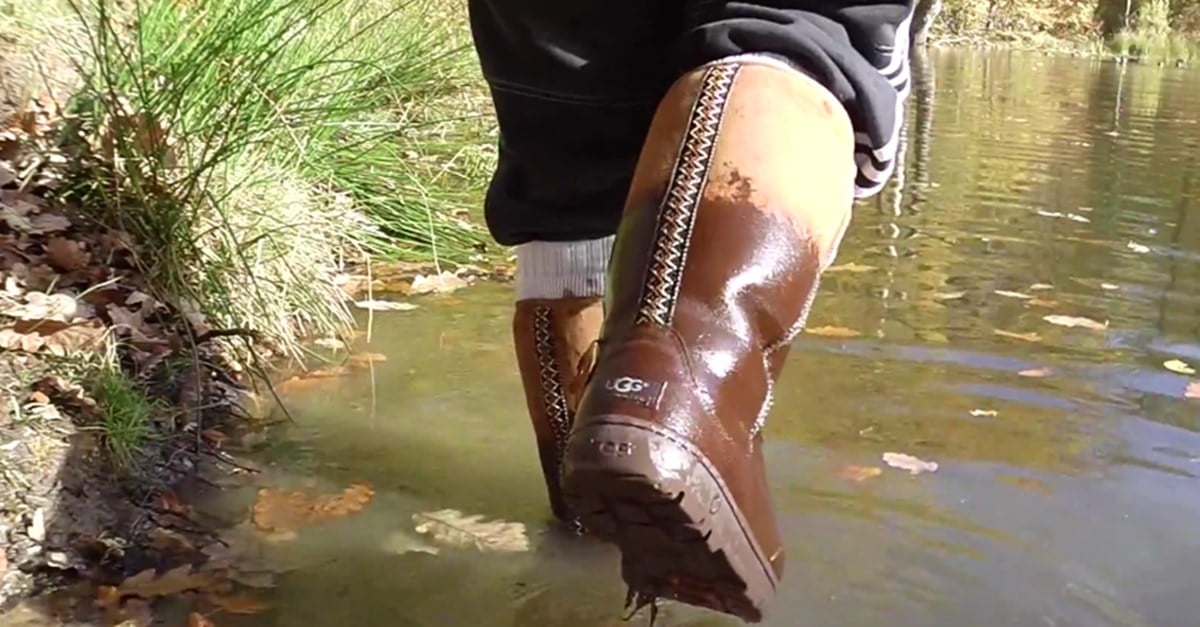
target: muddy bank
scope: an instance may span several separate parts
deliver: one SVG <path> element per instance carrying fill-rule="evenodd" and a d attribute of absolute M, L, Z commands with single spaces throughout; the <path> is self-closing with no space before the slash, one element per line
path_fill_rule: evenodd
<path fill-rule="evenodd" d="M 189 520 L 176 492 L 187 481 L 215 482 L 211 476 L 232 476 L 245 472 L 223 448 L 245 423 L 248 388 L 216 339 L 227 337 L 223 330 L 210 328 L 201 312 L 187 312 L 154 297 L 131 261 L 131 244 L 124 235 L 83 222 L 69 209 L 6 180 L 0 191 L 0 381 L 4 411 L 0 415 L 0 528 L 4 545 L 0 593 L 0 607 L 11 610 L 18 601 L 77 581 L 95 585 L 116 582 L 147 568 L 168 568 L 194 559 L 187 549 L 209 544 L 214 534 Z M 86 604 L 72 612 L 75 620 L 91 620 L 87 613 L 101 610 L 112 619 L 120 604 L 101 607 Z"/>

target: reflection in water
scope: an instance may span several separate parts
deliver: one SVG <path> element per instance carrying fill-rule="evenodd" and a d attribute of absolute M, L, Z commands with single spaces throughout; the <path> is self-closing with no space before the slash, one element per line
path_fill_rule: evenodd
<path fill-rule="evenodd" d="M 1193 579 L 1200 568 L 1200 490 L 1200 401 L 1183 399 L 1191 377 L 1161 366 L 1174 358 L 1200 368 L 1200 197 L 1194 184 L 1200 152 L 1200 77 L 1183 71 L 1031 55 L 941 51 L 917 57 L 903 171 L 886 193 L 860 207 L 836 268 L 828 274 L 809 325 L 845 327 L 860 334 L 850 338 L 803 336 L 797 343 L 768 428 L 770 472 L 790 554 L 784 585 L 767 625 L 938 627 L 1193 625 L 1200 608 Z M 291 399 L 296 418 L 269 453 L 276 481 L 306 480 L 335 489 L 357 479 L 371 481 L 378 497 L 363 513 L 321 533 L 305 534 L 287 550 L 311 560 L 281 581 L 274 610 L 245 625 L 618 625 L 623 597 L 615 554 L 605 546 L 561 538 L 547 530 L 542 488 L 508 337 L 511 294 L 507 286 L 484 286 L 402 314 L 377 316 L 372 349 L 389 360 L 336 388 Z M 444 507 L 527 524 L 534 550 L 518 555 L 415 551 L 411 514 Z M 880 455 L 892 450 L 940 462 L 938 472 L 916 476 L 888 468 L 874 476 L 846 469 L 881 466 Z M 681 607 L 668 607 L 662 625 L 733 625 L 735 621 Z M 1102 327 L 1052 325 L 1045 316 L 1091 320 Z"/>

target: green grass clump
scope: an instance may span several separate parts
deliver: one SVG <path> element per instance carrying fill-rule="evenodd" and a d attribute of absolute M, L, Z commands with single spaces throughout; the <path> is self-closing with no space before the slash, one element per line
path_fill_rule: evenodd
<path fill-rule="evenodd" d="M 87 63 L 81 65 L 85 87 L 71 103 L 87 166 L 71 180 L 73 195 L 95 219 L 130 233 L 138 244 L 137 261 L 151 287 L 170 299 L 207 314 L 219 325 L 259 331 L 294 356 L 300 356 L 296 338 L 345 332 L 352 320 L 334 280 L 344 259 L 368 256 L 428 257 L 437 252 L 450 261 L 466 259 L 476 248 L 479 238 L 450 213 L 464 205 L 461 191 L 442 193 L 430 181 L 431 162 L 438 164 L 423 129 L 436 127 L 429 104 L 454 92 L 472 61 L 459 32 L 442 18 L 442 2 L 366 0 L 132 0 L 71 0 L 78 16 L 88 27 Z"/>
<path fill-rule="evenodd" d="M 155 432 L 150 421 L 165 414 L 165 408 L 151 399 L 116 367 L 99 370 L 88 386 L 94 395 L 101 411 L 101 423 L 99 427 L 104 445 L 114 463 L 122 470 L 129 470 L 136 466 L 139 454 Z"/>

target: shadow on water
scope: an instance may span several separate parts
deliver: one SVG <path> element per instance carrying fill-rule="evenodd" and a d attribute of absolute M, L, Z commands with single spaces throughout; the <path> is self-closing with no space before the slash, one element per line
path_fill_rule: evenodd
<path fill-rule="evenodd" d="M 1169 68 L 1138 67 L 1025 54 L 943 51 L 917 60 L 903 170 L 886 193 L 860 206 L 836 268 L 828 274 L 809 325 L 857 331 L 855 337 L 804 336 L 798 341 L 767 431 L 770 473 L 789 550 L 789 571 L 766 625 L 1065 626 L 1184 626 L 1200 611 L 1193 578 L 1200 567 L 1200 490 L 1200 401 L 1184 398 L 1194 378 L 1163 366 L 1172 359 L 1200 368 L 1200 170 L 1200 76 Z M 275 482 L 306 481 L 333 487 L 364 479 L 376 486 L 376 499 L 364 512 L 322 532 L 304 533 L 286 550 L 314 558 L 279 582 L 271 612 L 246 619 L 246 625 L 617 625 L 623 595 L 613 551 L 590 543 L 565 541 L 546 532 L 543 492 L 509 341 L 510 287 L 484 286 L 451 297 L 423 301 L 419 310 L 378 316 L 370 350 L 388 354 L 371 372 L 289 399 L 296 418 L 263 453 Z M 416 550 L 411 514 L 444 508 L 527 524 L 534 550 L 515 554 Z M 882 466 L 881 455 L 891 450 L 939 462 L 938 472 L 916 476 Z M 736 622 L 676 606 L 665 616 L 666 625 L 728 625 Z M 1101 328 L 1055 324 L 1085 318 Z"/>

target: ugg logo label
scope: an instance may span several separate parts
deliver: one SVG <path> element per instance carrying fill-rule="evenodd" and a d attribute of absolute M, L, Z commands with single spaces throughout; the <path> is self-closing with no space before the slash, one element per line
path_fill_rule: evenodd
<path fill-rule="evenodd" d="M 626 394 L 637 393 L 643 391 L 649 384 L 644 380 L 632 377 L 621 377 L 614 380 L 608 380 L 605 385 L 606 389 L 617 393 Z"/>
<path fill-rule="evenodd" d="M 663 382 L 650 381 L 635 377 L 623 376 L 618 378 L 605 380 L 604 389 L 615 396 L 634 402 L 652 409 L 656 410 L 666 386 Z"/>

